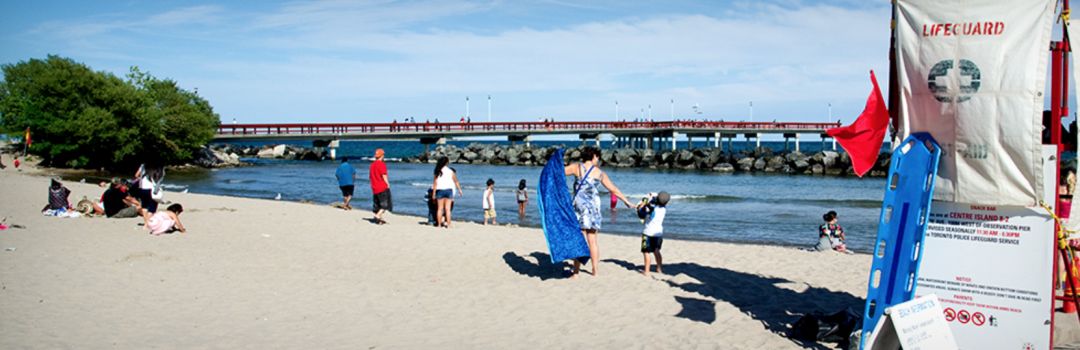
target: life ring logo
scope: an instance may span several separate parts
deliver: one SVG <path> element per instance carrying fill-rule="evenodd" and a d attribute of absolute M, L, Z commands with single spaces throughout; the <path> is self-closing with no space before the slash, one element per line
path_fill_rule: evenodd
<path fill-rule="evenodd" d="M 981 83 L 981 74 L 979 68 L 974 62 L 964 59 L 957 60 L 943 60 L 934 65 L 930 70 L 927 79 L 929 89 L 937 101 L 942 102 L 953 102 L 953 95 L 957 96 L 955 102 L 963 102 L 968 100 L 979 90 Z M 954 87 L 950 86 L 952 82 L 958 82 L 958 86 Z"/>

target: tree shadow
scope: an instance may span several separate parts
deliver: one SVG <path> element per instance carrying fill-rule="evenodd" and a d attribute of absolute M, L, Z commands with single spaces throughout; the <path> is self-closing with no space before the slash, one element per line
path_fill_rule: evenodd
<path fill-rule="evenodd" d="M 533 252 L 528 255 L 532 260 L 512 252 L 506 252 L 503 256 L 504 261 L 511 269 L 520 274 L 530 277 L 542 280 L 567 278 L 571 275 L 568 270 L 569 265 L 565 263 L 556 264 L 552 264 L 550 255 L 542 252 Z"/>
<path fill-rule="evenodd" d="M 664 274 L 671 276 L 683 274 L 698 282 L 679 283 L 670 278 L 664 281 L 670 286 L 706 297 L 708 300 L 674 297 L 684 308 L 677 316 L 700 322 L 709 318 L 710 313 L 715 320 L 714 302 L 726 302 L 758 321 L 768 330 L 776 334 L 786 337 L 800 346 L 822 348 L 821 344 L 802 341 L 788 337 L 791 325 L 802 315 L 818 311 L 828 314 L 846 309 L 857 310 L 860 315 L 866 299 L 857 297 L 849 293 L 805 285 L 805 290 L 799 291 L 779 286 L 781 284 L 791 284 L 795 282 L 782 278 L 770 277 L 730 270 L 725 268 L 705 266 L 694 263 L 664 264 Z M 642 267 L 626 261 L 615 259 L 604 259 L 609 262 L 632 271 L 640 271 Z"/>

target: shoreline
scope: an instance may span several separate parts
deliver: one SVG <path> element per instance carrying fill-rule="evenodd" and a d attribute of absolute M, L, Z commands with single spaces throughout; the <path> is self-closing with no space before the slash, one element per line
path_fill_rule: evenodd
<path fill-rule="evenodd" d="M 669 239 L 664 246 L 665 273 L 642 277 L 638 237 L 601 233 L 600 275 L 566 279 L 566 263 L 551 264 L 541 230 L 527 227 L 487 226 L 459 221 L 452 230 L 416 224 L 423 218 L 403 215 L 388 216 L 389 226 L 367 223 L 370 212 L 284 201 L 188 193 L 167 193 L 166 199 L 186 206 L 181 218 L 189 233 L 151 236 L 135 225 L 140 219 L 70 218 L 42 217 L 38 210 L 45 201 L 49 170 L 0 170 L 0 215 L 27 228 L 0 231 L 0 310 L 0 347 L 150 348 L 259 347 L 522 348 L 542 344 L 554 348 L 624 348 L 647 343 L 660 348 L 692 347 L 750 349 L 795 349 L 815 345 L 786 338 L 788 327 L 803 313 L 861 309 L 865 297 L 870 258 L 864 254 L 821 253 L 771 245 Z M 1058 315 L 1057 343 L 1080 340 L 1069 315 Z M 74 182 L 64 184 L 73 190 L 71 199 L 100 195 L 101 187 Z"/>
<path fill-rule="evenodd" d="M 672 232 L 666 232 L 665 239 L 705 242 L 715 242 L 742 245 L 754 245 L 790 248 L 800 250 L 810 250 L 817 243 L 817 239 L 807 238 L 806 244 L 800 244 L 780 242 L 773 243 L 746 241 L 686 233 Z M 102 172 L 95 170 L 88 170 L 45 168 L 38 168 L 42 171 L 57 173 L 66 182 L 79 181 L 75 178 L 93 178 L 98 180 L 107 181 L 111 176 L 102 176 Z M 165 194 L 187 193 L 237 198 L 272 201 L 277 201 L 264 198 L 227 195 L 196 191 L 182 192 L 166 189 Z M 287 202 L 312 205 L 319 207 L 332 207 L 341 201 L 325 203 L 307 200 L 284 199 L 280 202 Z M 539 222 L 533 222 L 527 225 L 522 225 L 515 223 L 505 223 L 494 227 L 505 227 L 541 229 Z M 633 237 L 639 237 L 642 232 L 618 231 L 603 231 L 599 234 Z M 784 174 L 762 173 L 735 174 L 737 175 L 748 176 L 789 176 Z M 427 218 L 418 214 L 408 213 L 400 214 L 395 212 L 394 215 L 412 217 L 423 222 Z M 670 171 L 688 171 L 692 172 L 697 170 L 669 169 L 633 169 L 637 170 Z M 869 255 L 873 253 L 861 249 L 851 248 L 850 250 L 856 254 Z M 611 223 L 610 212 L 605 210 L 604 215 L 605 223 Z M 466 223 L 481 223 L 481 221 L 456 219 L 455 222 Z M 212 171 L 209 169 L 199 168 L 192 171 Z M 509 218 L 515 217 L 516 211 L 510 211 Z M 354 209 L 354 211 L 371 212 L 365 209 Z M 620 212 L 631 209 L 622 208 Z M 88 180 L 85 184 L 94 184 Z M 251 164 L 247 166 L 259 166 L 256 164 Z M 178 169 L 175 171 L 185 171 L 185 169 Z M 50 176 L 44 173 L 39 176 Z M 305 162 L 302 160 L 290 160 L 294 161 Z"/>

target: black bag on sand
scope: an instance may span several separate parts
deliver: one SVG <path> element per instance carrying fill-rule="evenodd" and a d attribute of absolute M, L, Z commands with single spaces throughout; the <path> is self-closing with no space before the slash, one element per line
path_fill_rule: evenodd
<path fill-rule="evenodd" d="M 850 336 L 860 323 L 861 318 L 849 309 L 827 315 L 817 312 L 804 315 L 792 325 L 791 333 L 791 337 L 797 339 L 805 341 L 838 343 L 840 348 L 847 349 L 850 347 Z"/>

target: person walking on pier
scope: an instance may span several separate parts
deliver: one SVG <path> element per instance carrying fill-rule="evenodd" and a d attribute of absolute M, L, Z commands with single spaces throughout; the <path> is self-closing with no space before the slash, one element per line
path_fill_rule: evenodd
<path fill-rule="evenodd" d="M 392 211 L 392 199 L 390 189 L 390 183 L 388 179 L 388 172 L 384 160 L 385 152 L 380 148 L 375 150 L 375 161 L 372 162 L 369 168 L 369 178 L 373 196 L 373 211 L 375 216 L 374 221 L 379 224 L 385 224 L 386 222 L 382 216 L 387 212 Z"/>

